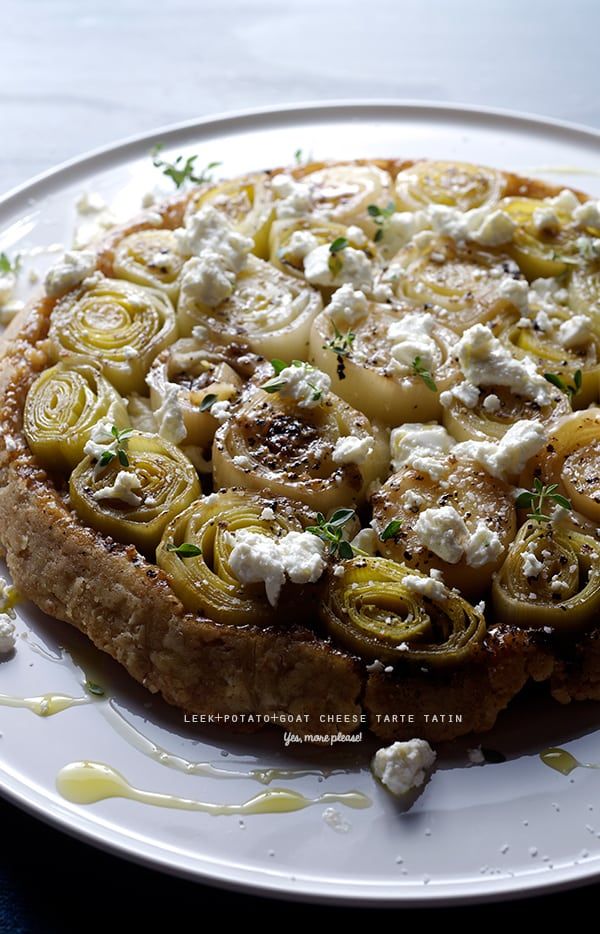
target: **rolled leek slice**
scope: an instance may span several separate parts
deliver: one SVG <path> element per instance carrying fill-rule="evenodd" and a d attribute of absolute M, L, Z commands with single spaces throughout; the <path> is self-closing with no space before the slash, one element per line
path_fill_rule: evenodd
<path fill-rule="evenodd" d="M 549 436 L 548 442 L 538 455 L 533 459 L 520 479 L 520 486 L 531 490 L 536 477 L 545 485 L 558 484 L 558 492 L 570 500 L 577 515 L 576 520 L 586 519 L 591 523 L 600 523 L 600 409 L 579 411 L 562 420 Z"/>
<path fill-rule="evenodd" d="M 285 590 L 277 610 L 271 606 L 266 598 L 264 583 L 241 584 L 234 574 L 229 563 L 235 533 L 243 529 L 277 539 L 291 531 L 303 531 L 304 525 L 298 517 L 303 514 L 297 505 L 241 490 L 225 490 L 192 504 L 188 509 L 175 516 L 167 527 L 155 554 L 158 565 L 170 575 L 171 585 L 186 609 L 203 614 L 220 623 L 231 625 L 266 625 L 281 617 L 282 608 L 289 619 L 290 607 L 285 604 Z M 202 553 L 183 558 L 174 550 L 184 543 L 193 545 Z"/>
<path fill-rule="evenodd" d="M 215 487 L 239 487 L 256 490 L 268 489 L 275 495 L 303 502 L 315 510 L 326 513 L 338 507 L 356 505 L 365 501 L 368 487 L 376 479 L 386 475 L 389 461 L 389 449 L 385 432 L 332 393 L 327 393 L 320 404 L 312 408 L 302 408 L 292 401 L 254 388 L 245 400 L 237 405 L 235 419 L 228 420 L 217 430 L 213 447 L 213 466 Z M 336 460 L 336 444 L 348 437 L 352 446 L 363 447 L 359 463 L 349 461 L 345 455 Z"/>
<path fill-rule="evenodd" d="M 372 204 L 384 209 L 394 202 L 392 180 L 388 172 L 374 164 L 338 163 L 315 169 L 310 165 L 294 171 L 294 175 L 309 186 L 316 214 L 334 222 L 346 226 L 355 225 L 361 227 L 371 239 L 377 233 L 377 227 L 369 213 L 368 207 Z"/>
<path fill-rule="evenodd" d="M 134 232 L 125 237 L 115 246 L 112 266 L 114 276 L 118 279 L 123 279 L 164 292 L 175 303 L 179 293 L 179 276 L 185 260 L 177 248 L 177 240 L 173 231 L 165 229 L 146 229 Z"/>
<path fill-rule="evenodd" d="M 262 259 L 267 259 L 269 255 L 269 232 L 274 213 L 274 200 L 269 173 L 256 173 L 244 177 L 224 181 L 216 185 L 202 188 L 192 194 L 186 209 L 186 218 L 208 204 L 225 213 L 235 229 L 246 236 L 253 238 L 255 244 L 253 252 Z"/>
<path fill-rule="evenodd" d="M 219 422 L 210 411 L 218 402 L 230 402 L 237 394 L 242 385 L 242 380 L 234 370 L 214 353 L 204 350 L 194 338 L 182 338 L 162 353 L 154 360 L 147 377 L 147 383 L 150 388 L 150 399 L 153 410 L 158 412 L 174 391 L 176 399 L 176 405 L 185 429 L 185 442 L 203 449 L 209 449 Z"/>
<path fill-rule="evenodd" d="M 569 304 L 575 313 L 591 315 L 596 325 L 600 322 L 600 263 L 583 265 L 573 268 L 568 284 Z"/>
<path fill-rule="evenodd" d="M 392 307 L 371 302 L 366 315 L 350 327 L 332 317 L 327 308 L 316 318 L 312 326 L 310 346 L 310 361 L 329 374 L 335 391 L 340 397 L 372 419 L 393 427 L 408 422 L 423 422 L 441 419 L 440 394 L 459 381 L 459 368 L 452 351 L 457 340 L 456 334 L 428 313 L 416 312 L 414 306 Z M 426 333 L 418 333 L 424 327 Z"/>
<path fill-rule="evenodd" d="M 182 292 L 180 296 L 177 315 L 182 336 L 189 336 L 195 326 L 202 326 L 205 339 L 224 346 L 234 342 L 243 342 L 253 351 L 266 357 L 303 358 L 307 353 L 311 323 L 323 306 L 319 292 L 274 268 L 268 263 L 250 255 L 245 268 L 239 273 L 235 290 L 231 297 L 215 308 L 209 308 Z"/>
<path fill-rule="evenodd" d="M 497 335 L 510 349 L 516 358 L 533 357 L 539 371 L 559 377 L 566 389 L 571 385 L 575 392 L 566 394 L 572 409 L 582 409 L 598 401 L 600 389 L 600 319 L 595 319 L 587 314 L 575 316 L 568 306 L 544 302 L 540 314 L 536 314 L 536 305 L 530 301 L 530 319 L 506 318 L 496 330 Z M 577 371 L 580 385 L 576 387 L 574 381 Z"/>
<path fill-rule="evenodd" d="M 419 592 L 419 583 L 426 587 L 430 579 L 403 565 L 383 558 L 369 557 L 343 562 L 341 576 L 330 574 L 327 591 L 320 608 L 321 620 L 334 639 L 363 658 L 391 664 L 402 661 L 439 669 L 453 668 L 466 662 L 477 652 L 485 634 L 485 621 L 482 613 L 459 596 L 445 589 L 442 596 L 429 597 Z"/>
<path fill-rule="evenodd" d="M 502 172 L 481 166 L 462 162 L 434 161 L 420 161 L 398 173 L 395 184 L 398 209 L 402 211 L 414 211 L 425 208 L 432 204 L 439 204 L 465 211 L 486 206 L 491 207 L 499 201 L 507 186 Z"/>
<path fill-rule="evenodd" d="M 196 472 L 190 460 L 174 446 L 155 435 L 133 432 L 127 439 L 125 464 L 116 455 L 103 469 L 89 455 L 76 467 L 71 476 L 69 486 L 71 503 L 78 515 L 86 524 L 119 541 L 133 544 L 143 552 L 149 553 L 156 547 L 168 522 L 201 496 L 201 490 Z M 134 482 L 129 484 L 130 492 L 119 493 L 120 477 L 123 472 L 133 475 Z M 105 491 L 116 487 L 114 496 L 107 496 Z"/>
<path fill-rule="evenodd" d="M 341 238 L 345 239 L 351 248 L 363 251 L 369 257 L 375 256 L 376 251 L 373 242 L 368 239 L 361 229 L 354 226 L 349 227 L 314 216 L 295 220 L 276 220 L 271 227 L 269 245 L 269 262 L 284 273 L 305 280 L 304 257 L 311 250 L 324 245 L 333 243 Z"/>
<path fill-rule="evenodd" d="M 499 567 L 516 532 L 516 513 L 511 489 L 472 462 L 457 462 L 450 456 L 440 457 L 439 468 L 434 477 L 422 470 L 407 467 L 389 479 L 372 497 L 374 527 L 380 537 L 394 520 L 401 521 L 396 534 L 380 543 L 379 548 L 384 556 L 427 574 L 433 569 L 441 571 L 448 587 L 456 587 L 468 598 L 480 598 L 489 584 L 494 571 Z"/>
<path fill-rule="evenodd" d="M 478 322 L 485 323 L 509 310 L 514 310 L 514 306 L 501 294 L 500 283 L 508 277 L 518 278 L 518 266 L 508 256 L 468 243 L 458 243 L 448 238 L 427 234 L 413 240 L 396 254 L 384 277 L 397 297 L 425 307 L 436 315 L 447 326 L 460 333 Z"/>
<path fill-rule="evenodd" d="M 154 357 L 175 339 L 177 327 L 173 308 L 167 296 L 153 289 L 149 289 L 120 280 L 98 277 L 87 287 L 69 293 L 57 303 L 52 312 L 49 334 L 51 349 L 55 360 L 77 354 L 89 356 L 101 364 L 103 373 L 122 395 L 144 391 L 146 373 Z"/>
<path fill-rule="evenodd" d="M 483 388 L 475 405 L 467 406 L 461 399 L 454 396 L 443 409 L 442 423 L 447 430 L 457 441 L 499 441 L 516 422 L 524 420 L 539 421 L 550 428 L 571 411 L 571 407 L 568 395 L 556 388 L 552 390 L 552 398 L 548 405 L 540 406 L 532 400 L 513 393 L 509 387 L 492 385 Z"/>
<path fill-rule="evenodd" d="M 31 450 L 46 469 L 71 471 L 83 458 L 85 445 L 96 423 L 104 418 L 110 418 L 111 422 L 124 426 L 130 425 L 124 401 L 108 380 L 101 374 L 99 365 L 88 358 L 74 357 L 58 363 L 42 372 L 28 392 L 24 412 L 24 432 Z"/>
<path fill-rule="evenodd" d="M 518 264 L 524 275 L 531 281 L 541 277 L 556 277 L 566 272 L 570 264 L 578 261 L 576 241 L 582 232 L 572 222 L 569 214 L 547 200 L 522 197 L 504 198 L 497 207 L 509 215 L 517 226 L 511 243 L 506 246 L 506 250 Z M 543 227 L 535 220 L 548 210 L 555 216 L 557 223 Z"/>
<path fill-rule="evenodd" d="M 597 540 L 573 530 L 551 524 L 529 521 L 521 528 L 494 580 L 492 594 L 495 617 L 503 623 L 526 628 L 550 627 L 559 632 L 576 632 L 597 625 L 600 608 L 600 559 Z"/>

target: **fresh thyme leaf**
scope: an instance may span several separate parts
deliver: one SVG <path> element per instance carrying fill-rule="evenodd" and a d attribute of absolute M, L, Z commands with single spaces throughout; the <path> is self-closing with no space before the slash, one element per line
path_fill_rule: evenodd
<path fill-rule="evenodd" d="M 302 164 L 303 158 L 303 152 L 302 148 L 298 148 L 294 153 L 294 160 L 298 166 L 299 165 Z"/>
<path fill-rule="evenodd" d="M 343 527 L 355 517 L 355 511 L 351 509 L 339 509 L 334 512 L 328 522 L 322 513 L 317 513 L 317 525 L 309 527 L 305 530 L 315 535 L 328 544 L 330 555 L 336 555 L 343 559 L 348 559 L 354 556 L 353 548 L 343 537 Z"/>
<path fill-rule="evenodd" d="M 389 522 L 381 533 L 380 536 L 381 541 L 387 541 L 390 539 L 394 538 L 400 529 L 402 524 L 402 519 L 394 519 Z"/>
<path fill-rule="evenodd" d="M 528 519 L 539 522 L 550 522 L 550 517 L 544 509 L 547 503 L 559 506 L 566 510 L 572 510 L 572 504 L 568 498 L 557 492 L 558 484 L 544 485 L 538 477 L 534 478 L 533 490 L 525 490 L 520 493 L 515 501 L 517 508 L 531 508 L 531 512 L 526 515 Z"/>
<path fill-rule="evenodd" d="M 384 234 L 383 227 L 380 226 L 375 233 L 374 238 L 374 242 L 380 242 L 382 239 Z"/>
<path fill-rule="evenodd" d="M 335 239 L 329 246 L 329 252 L 334 255 L 340 252 L 345 249 L 349 246 L 349 242 L 346 237 L 340 236 Z"/>
<path fill-rule="evenodd" d="M 337 550 L 339 557 L 345 560 L 354 558 L 354 553 L 351 544 L 345 540 L 339 542 Z"/>
<path fill-rule="evenodd" d="M 328 524 L 331 526 L 336 528 L 344 525 L 349 521 L 354 518 L 355 514 L 354 509 L 346 508 L 342 508 L 334 512 L 331 517 Z"/>
<path fill-rule="evenodd" d="M 371 217 L 375 218 L 379 218 L 382 214 L 382 210 L 379 206 L 374 204 L 370 204 L 367 208 L 368 213 Z"/>
<path fill-rule="evenodd" d="M 276 375 L 282 372 L 283 369 L 287 368 L 288 364 L 284 361 L 280 359 L 274 359 L 270 361 Z"/>
<path fill-rule="evenodd" d="M 129 467 L 129 460 L 125 450 L 121 448 L 118 451 L 118 459 L 120 464 L 124 467 Z"/>
<path fill-rule="evenodd" d="M 188 182 L 195 184 L 203 184 L 212 180 L 212 170 L 221 164 L 220 162 L 209 162 L 201 172 L 196 174 L 195 165 L 198 155 L 193 155 L 185 159 L 183 155 L 177 156 L 174 162 L 169 162 L 159 157 L 164 145 L 160 142 L 152 149 L 151 154 L 154 166 L 162 170 L 162 174 L 173 181 L 178 190 Z"/>
<path fill-rule="evenodd" d="M 105 691 L 101 686 L 94 682 L 90 680 L 86 680 L 84 687 L 87 692 L 93 695 L 98 696 L 105 696 Z"/>
<path fill-rule="evenodd" d="M 166 549 L 168 551 L 176 554 L 183 559 L 196 556 L 200 556 L 202 552 L 201 548 L 191 543 L 185 542 L 179 545 L 172 543 L 167 544 Z"/>
<path fill-rule="evenodd" d="M 210 393 L 205 395 L 201 401 L 198 409 L 202 412 L 209 411 L 216 401 L 217 401 L 218 397 L 216 394 Z"/>
<path fill-rule="evenodd" d="M 338 356 L 346 357 L 350 354 L 356 335 L 350 330 L 343 335 L 334 323 L 333 325 L 334 331 L 334 337 L 327 342 L 322 349 L 329 349 Z"/>
<path fill-rule="evenodd" d="M 104 467 L 111 463 L 116 456 L 123 467 L 128 467 L 130 463 L 126 451 L 128 440 L 132 433 L 132 428 L 126 428 L 120 429 L 115 425 L 111 425 L 111 434 L 115 440 L 111 444 L 102 454 L 98 462 L 98 467 Z"/>
<path fill-rule="evenodd" d="M 99 466 L 103 467 L 108 465 L 115 457 L 115 453 L 109 450 L 105 450 L 101 456 L 99 462 Z"/>
<path fill-rule="evenodd" d="M 17 275 L 19 271 L 21 263 L 20 255 L 16 256 L 14 261 L 12 263 L 11 261 L 6 253 L 2 252 L 0 254 L 0 274 L 7 275 L 11 274 Z"/>
<path fill-rule="evenodd" d="M 262 389 L 266 392 L 272 394 L 279 392 L 286 384 L 286 380 L 280 380 L 273 378 L 262 385 Z"/>
<path fill-rule="evenodd" d="M 582 371 L 579 369 L 574 372 L 572 383 L 567 383 L 559 374 L 549 373 L 544 373 L 543 375 L 546 380 L 572 399 L 581 389 L 582 385 Z"/>
<path fill-rule="evenodd" d="M 437 392 L 437 386 L 430 371 L 423 365 L 422 360 L 420 356 L 416 356 L 413 361 L 412 366 L 412 370 L 413 374 L 421 378 L 430 391 Z"/>

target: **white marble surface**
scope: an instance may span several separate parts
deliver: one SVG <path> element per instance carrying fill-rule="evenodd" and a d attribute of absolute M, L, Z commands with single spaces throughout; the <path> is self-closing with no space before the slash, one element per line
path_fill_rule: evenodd
<path fill-rule="evenodd" d="M 0 190 L 4 191 L 52 165 L 90 149 L 154 127 L 228 110 L 307 100 L 366 98 L 436 100 L 515 109 L 600 126 L 600 100 L 598 96 L 600 3 L 594 0 L 439 0 L 263 0 L 19 0 L 0 0 Z"/>

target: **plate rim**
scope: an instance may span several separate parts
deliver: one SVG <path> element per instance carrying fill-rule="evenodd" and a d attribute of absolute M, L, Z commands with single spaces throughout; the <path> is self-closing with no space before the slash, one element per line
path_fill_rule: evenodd
<path fill-rule="evenodd" d="M 0 765 L 0 796 L 32 816 L 80 841 L 148 868 L 227 890 L 283 900 L 338 905 L 381 907 L 436 907 L 482 903 L 536 896 L 590 884 L 600 877 L 598 860 L 553 869 L 548 879 L 540 873 L 510 878 L 490 878 L 462 883 L 450 881 L 429 887 L 407 883 L 392 894 L 383 893 L 377 882 L 354 886 L 354 891 L 338 891 L 333 883 L 301 878 L 295 881 L 288 876 L 265 876 L 247 867 L 228 867 L 228 877 L 219 876 L 219 868 L 203 857 L 196 868 L 187 856 L 173 854 L 156 844 L 133 838 L 126 833 L 98 825 L 82 811 L 78 814 L 67 808 L 62 811 L 32 786 L 12 775 Z M 416 99 L 362 98 L 301 102 L 226 111 L 165 125 L 102 145 L 47 169 L 0 195 L 0 210 L 18 210 L 21 199 L 44 195 L 44 187 L 77 169 L 83 173 L 105 170 L 107 161 L 117 164 L 127 158 L 135 158 L 138 149 L 160 138 L 168 143 L 182 133 L 200 131 L 207 135 L 228 129 L 234 131 L 252 122 L 257 130 L 266 124 L 280 125 L 295 117 L 325 123 L 342 119 L 373 119 L 379 112 L 388 119 L 424 116 L 450 118 L 457 122 L 484 118 L 495 124 L 509 123 L 539 131 L 556 131 L 591 142 L 600 140 L 600 129 L 573 122 L 507 109 L 441 101 L 425 101 Z"/>

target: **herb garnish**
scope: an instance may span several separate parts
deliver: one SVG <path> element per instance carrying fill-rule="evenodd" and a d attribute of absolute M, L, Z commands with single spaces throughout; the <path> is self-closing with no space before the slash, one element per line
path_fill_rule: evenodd
<path fill-rule="evenodd" d="M 330 244 L 329 249 L 330 256 L 328 262 L 329 269 L 334 277 L 338 275 L 342 268 L 342 259 L 338 254 L 350 246 L 347 237 L 339 236 Z"/>
<path fill-rule="evenodd" d="M 12 263 L 6 253 L 2 252 L 0 254 L 0 274 L 4 275 L 8 275 L 12 274 L 16 276 L 20 269 L 21 263 L 21 259 L 19 255 L 17 255 Z"/>
<path fill-rule="evenodd" d="M 222 164 L 219 162 L 211 162 L 197 175 L 195 171 L 195 163 L 199 156 L 193 155 L 184 160 L 184 156 L 180 155 L 171 163 L 159 157 L 164 145 L 159 143 L 152 149 L 151 154 L 154 167 L 162 169 L 162 174 L 173 181 L 178 190 L 188 182 L 195 184 L 203 184 L 212 181 L 212 169 Z"/>
<path fill-rule="evenodd" d="M 210 393 L 205 395 L 200 403 L 199 408 L 200 412 L 210 411 L 211 407 L 218 401 L 218 397 L 215 393 Z"/>
<path fill-rule="evenodd" d="M 350 329 L 345 334 L 341 333 L 333 321 L 334 337 L 328 341 L 322 348 L 330 350 L 337 355 L 337 375 L 340 380 L 345 379 L 345 363 L 344 358 L 350 356 L 352 346 L 356 336 Z"/>
<path fill-rule="evenodd" d="M 437 386 L 430 371 L 423 365 L 421 356 L 416 356 L 411 364 L 412 373 L 422 379 L 428 389 L 434 392 L 437 392 Z"/>
<path fill-rule="evenodd" d="M 369 205 L 367 209 L 368 213 L 378 227 L 373 240 L 378 243 L 383 237 L 384 233 L 384 222 L 395 213 L 396 209 L 395 205 L 391 201 L 387 207 L 383 209 L 374 204 Z"/>
<path fill-rule="evenodd" d="M 402 519 L 392 519 L 386 526 L 383 530 L 380 535 L 380 539 L 384 542 L 389 540 L 395 538 L 401 527 L 402 523 Z"/>
<path fill-rule="evenodd" d="M 276 375 L 260 386 L 266 393 L 273 394 L 279 392 L 287 385 L 287 379 L 278 379 L 281 372 L 289 366 L 296 367 L 303 367 L 307 372 L 315 369 L 301 360 L 292 360 L 290 365 L 279 359 L 273 359 L 271 363 Z M 323 393 L 319 388 L 307 380 L 309 387 L 313 390 L 312 401 L 316 402 L 320 400 Z"/>
<path fill-rule="evenodd" d="M 572 509 L 572 505 L 569 499 L 560 494 L 555 492 L 558 488 L 558 484 L 554 483 L 546 486 L 536 477 L 534 480 L 534 489 L 531 491 L 524 491 L 520 493 L 516 500 L 516 507 L 521 508 L 530 507 L 533 511 L 527 514 L 527 518 L 539 522 L 549 522 L 551 517 L 544 512 L 544 507 L 547 501 L 570 511 Z"/>
<path fill-rule="evenodd" d="M 328 522 L 322 513 L 317 513 L 317 525 L 307 527 L 306 531 L 312 533 L 328 544 L 330 556 L 337 556 L 342 559 L 350 559 L 354 557 L 354 551 L 350 543 L 343 538 L 343 527 L 356 516 L 354 509 L 343 508 L 336 510 Z"/>
<path fill-rule="evenodd" d="M 177 545 L 170 543 L 166 545 L 166 550 L 176 554 L 183 559 L 202 555 L 202 549 L 191 543 L 184 542 L 183 544 Z"/>
<path fill-rule="evenodd" d="M 108 449 L 104 451 L 99 460 L 99 466 L 104 467 L 111 463 L 114 458 L 117 457 L 122 467 L 129 467 L 129 460 L 126 451 L 129 438 L 134 430 L 130 428 L 119 429 L 115 424 L 111 428 L 111 433 L 115 440 Z"/>
<path fill-rule="evenodd" d="M 582 372 L 579 368 L 573 375 L 573 383 L 567 383 L 560 375 L 552 373 L 544 373 L 544 379 L 566 394 L 567 394 L 571 400 L 582 388 Z"/>
<path fill-rule="evenodd" d="M 84 687 L 87 692 L 95 696 L 104 696 L 105 692 L 103 688 L 99 685 L 91 680 L 86 680 Z"/>

